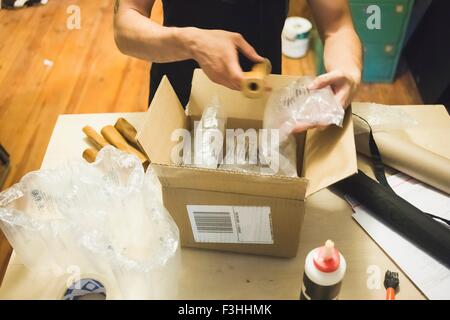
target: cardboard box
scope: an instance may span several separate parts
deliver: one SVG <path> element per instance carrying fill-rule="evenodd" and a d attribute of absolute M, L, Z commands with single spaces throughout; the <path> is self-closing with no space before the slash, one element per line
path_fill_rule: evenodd
<path fill-rule="evenodd" d="M 296 257 L 299 240 L 299 236 L 304 215 L 304 201 L 311 194 L 357 172 L 357 168 L 351 111 L 347 110 L 343 128 L 332 126 L 324 130 L 310 130 L 298 139 L 298 166 L 301 177 L 295 178 L 279 176 L 271 176 L 248 173 L 178 166 L 171 163 L 171 150 L 178 142 L 171 139 L 173 130 L 181 128 L 190 130 L 194 120 L 200 119 L 204 108 L 217 93 L 227 116 L 227 128 L 261 129 L 264 110 L 268 95 L 258 99 L 248 99 L 239 92 L 231 90 L 211 82 L 201 70 L 196 70 L 194 74 L 190 100 L 185 112 L 166 76 L 162 80 L 144 120 L 144 124 L 138 134 L 138 141 L 149 157 L 162 185 L 164 204 L 180 228 L 181 246 L 284 257 Z M 274 90 L 287 85 L 298 77 L 290 76 L 270 75 L 267 82 Z M 216 228 L 210 228 L 215 223 Z"/>

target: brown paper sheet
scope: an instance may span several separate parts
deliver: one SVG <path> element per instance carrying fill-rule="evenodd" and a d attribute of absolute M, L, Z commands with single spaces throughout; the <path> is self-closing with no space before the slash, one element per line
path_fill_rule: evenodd
<path fill-rule="evenodd" d="M 387 129 L 374 132 L 374 138 L 377 144 L 382 157 L 383 162 L 387 165 L 447 193 L 450 193 L 450 140 L 447 138 L 450 134 L 450 118 L 443 106 L 392 106 L 392 108 L 400 110 L 413 118 L 418 122 L 398 130 Z M 370 156 L 368 141 L 368 132 L 355 135 L 357 151 L 365 155 Z M 365 114 L 365 108 L 369 107 L 374 108 L 374 104 L 360 103 L 357 103 L 352 105 L 356 114 Z M 357 120 L 354 126 L 361 125 Z"/>

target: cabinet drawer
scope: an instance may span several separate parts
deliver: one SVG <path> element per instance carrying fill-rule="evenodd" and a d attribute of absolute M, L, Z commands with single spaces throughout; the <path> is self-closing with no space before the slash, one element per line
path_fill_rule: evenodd
<path fill-rule="evenodd" d="M 391 43 L 379 43 L 381 44 L 373 43 L 364 43 L 363 45 L 364 57 L 365 61 L 364 61 L 366 64 L 366 59 L 373 58 L 382 59 L 395 58 L 399 52 L 399 47 L 397 44 Z"/>
<path fill-rule="evenodd" d="M 408 19 L 410 11 L 410 2 L 400 1 L 388 2 L 372 1 L 371 3 L 353 2 L 350 5 L 355 28 L 360 37 L 363 42 L 387 42 L 396 43 L 400 41 L 404 32 L 405 25 Z M 367 21 L 371 14 L 367 12 L 367 8 L 374 3 L 380 7 L 381 23 L 380 25 L 381 29 L 369 29 L 367 26 Z"/>
<path fill-rule="evenodd" d="M 362 77 L 364 82 L 391 82 L 395 75 L 396 66 L 396 62 L 395 58 L 387 59 L 373 57 L 369 57 L 365 62 L 363 70 Z"/>
<path fill-rule="evenodd" d="M 369 43 L 364 45 L 364 60 L 362 76 L 363 82 L 391 82 L 395 75 L 399 50 L 399 45 L 386 43 Z M 325 72 L 322 54 L 323 56 L 323 46 L 321 40 L 316 36 L 313 43 L 315 52 L 316 71 L 318 75 Z"/>

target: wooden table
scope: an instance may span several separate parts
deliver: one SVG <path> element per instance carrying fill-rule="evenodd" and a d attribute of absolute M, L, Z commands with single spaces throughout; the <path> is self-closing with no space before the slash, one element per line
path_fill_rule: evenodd
<path fill-rule="evenodd" d="M 7 152 L 1 144 L 0 147 L 0 151 L 6 158 L 7 159 L 3 159 L 3 157 L 0 157 L 0 188 L 2 187 L 6 179 L 9 172 L 10 166 L 10 165 Z"/>
<path fill-rule="evenodd" d="M 300 244 L 297 257 L 290 259 L 275 258 L 182 248 L 182 264 L 179 288 L 179 299 L 298 299 L 300 291 L 304 260 L 310 250 L 322 244 L 328 239 L 333 239 L 347 260 L 347 271 L 339 299 L 385 299 L 385 290 L 382 283 L 385 270 L 399 271 L 401 288 L 397 299 L 424 299 L 422 294 L 351 217 L 352 212 L 347 203 L 326 189 L 311 196 L 306 203 L 306 212 L 300 238 Z M 81 158 L 82 151 L 89 145 L 84 138 L 80 128 L 86 125 L 99 129 L 105 125 L 114 123 L 118 117 L 124 117 L 138 128 L 143 117 L 143 113 L 110 113 L 102 114 L 63 115 L 58 118 L 41 168 L 56 167 L 68 159 Z M 56 277 L 34 273 L 27 270 L 13 253 L 0 291 L 0 299 L 60 299 L 65 289 L 65 285 L 70 275 Z M 359 167 L 368 170 L 367 162 L 359 158 Z"/>

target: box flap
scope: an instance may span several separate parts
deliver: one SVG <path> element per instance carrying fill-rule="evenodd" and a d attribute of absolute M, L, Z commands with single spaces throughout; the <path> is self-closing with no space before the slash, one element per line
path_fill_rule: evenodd
<path fill-rule="evenodd" d="M 268 92 L 260 98 L 253 99 L 245 97 L 240 91 L 235 91 L 215 83 L 210 80 L 201 69 L 196 69 L 194 72 L 190 100 L 188 106 L 189 115 L 202 116 L 203 108 L 209 104 L 215 95 L 219 95 L 221 106 L 223 107 L 228 118 L 262 120 L 264 115 L 264 110 L 269 94 Z M 266 78 L 268 86 L 275 90 L 287 86 L 300 76 L 291 76 L 271 75 Z"/>
<path fill-rule="evenodd" d="M 166 165 L 161 165 L 152 163 L 152 167 L 156 172 L 161 182 L 162 186 L 166 187 L 192 189 L 259 196 L 299 200 L 304 200 L 308 180 L 301 178 L 293 178 L 281 176 L 267 176 L 255 174 L 220 170 L 191 167 L 185 167 Z"/>
<path fill-rule="evenodd" d="M 187 120 L 185 112 L 176 94 L 167 77 L 164 76 L 156 92 L 148 111 L 146 112 L 144 121 L 137 135 L 138 142 L 149 158 L 151 162 L 166 164 L 171 164 L 170 154 L 172 149 L 178 142 L 172 141 L 171 137 L 174 130 L 181 128 L 186 128 Z"/>
<path fill-rule="evenodd" d="M 324 130 L 313 129 L 308 131 L 306 135 L 303 164 L 302 176 L 309 180 L 308 186 L 306 192 L 306 197 L 315 192 L 331 185 L 357 172 L 357 160 L 353 129 L 352 114 L 350 106 L 346 112 L 342 128 L 331 126 Z"/>

